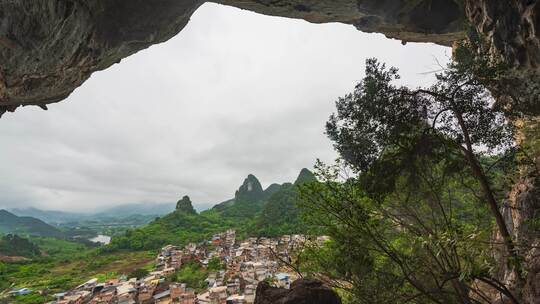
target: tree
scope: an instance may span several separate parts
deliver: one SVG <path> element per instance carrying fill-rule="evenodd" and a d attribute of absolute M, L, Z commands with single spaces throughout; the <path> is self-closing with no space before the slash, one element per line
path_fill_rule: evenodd
<path fill-rule="evenodd" d="M 322 227 L 333 240 L 325 249 L 315 248 L 311 250 L 311 258 L 303 258 L 307 263 L 303 269 L 334 287 L 346 289 L 353 296 L 350 303 L 487 303 L 476 298 L 486 297 L 482 290 L 473 286 L 477 279 L 499 290 L 501 294 L 510 299 L 515 297 L 491 272 L 493 266 L 497 264 L 490 253 L 491 219 L 486 206 L 476 204 L 476 197 L 454 177 L 443 172 L 440 164 L 425 160 L 414 163 L 419 172 L 415 184 L 411 185 L 405 176 L 396 179 L 396 190 L 386 195 L 384 199 L 373 198 L 363 190 L 363 182 L 344 174 L 337 175 L 347 168 L 322 166 L 318 173 L 323 183 L 309 185 L 302 190 L 303 207 L 311 224 Z"/>
<path fill-rule="evenodd" d="M 187 196 L 183 196 L 183 198 L 177 202 L 176 209 L 176 210 L 190 214 L 197 214 L 196 210 L 193 208 L 192 203 L 189 197 L 190 196 L 185 195 Z"/>
<path fill-rule="evenodd" d="M 145 269 L 140 268 L 131 272 L 128 276 L 130 278 L 134 278 L 141 279 L 145 277 L 149 274 L 149 271 Z"/>
<path fill-rule="evenodd" d="M 331 116 L 326 126 L 327 133 L 344 162 L 340 170 L 320 164 L 319 177 L 324 183 L 311 185 L 302 195 L 307 218 L 314 224 L 324 228 L 335 242 L 329 249 L 315 251 L 314 273 L 350 291 L 354 303 L 486 303 L 488 298 L 482 289 L 475 286 L 479 282 L 488 285 L 511 303 L 519 303 L 516 294 L 498 280 L 494 270 L 498 264 L 491 253 L 492 247 L 498 246 L 491 237 L 493 225 L 504 240 L 502 246 L 505 262 L 513 267 L 518 278 L 522 277 L 519 252 L 499 209 L 501 198 L 495 186 L 505 184 L 493 178 L 501 175 L 493 174 L 499 164 L 513 155 L 513 129 L 484 87 L 485 83 L 496 80 L 502 68 L 463 45 L 456 50 L 455 60 L 436 76 L 437 80 L 433 86 L 413 89 L 394 84 L 400 78 L 397 69 L 387 67 L 374 59 L 367 59 L 364 78 L 353 91 L 336 102 L 337 112 Z"/>
<path fill-rule="evenodd" d="M 213 257 L 208 261 L 207 270 L 210 271 L 214 271 L 216 272 L 221 270 L 226 269 L 226 265 L 223 263 L 222 262 L 219 257 Z"/>
<path fill-rule="evenodd" d="M 25 238 L 20 237 L 17 235 L 10 234 L 0 237 L 0 255 L 13 256 L 20 256 L 30 258 L 34 258 L 40 256 L 41 254 L 40 248 L 29 240 Z"/>
<path fill-rule="evenodd" d="M 483 155 L 490 152 L 508 150 L 512 145 L 513 128 L 506 121 L 502 111 L 493 107 L 493 101 L 489 93 L 473 72 L 483 68 L 497 75 L 498 65 L 492 64 L 471 54 L 463 44 L 456 53 L 458 57 L 443 72 L 436 75 L 437 82 L 429 88 L 410 89 L 403 86 L 397 86 L 392 83 L 400 78 L 396 68 L 388 68 L 374 59 L 367 59 L 366 64 L 366 76 L 356 87 L 353 93 L 339 99 L 336 103 L 337 113 L 332 115 L 326 126 L 327 134 L 335 142 L 335 147 L 345 160 L 359 172 L 372 176 L 382 174 L 374 170 L 389 169 L 379 160 L 406 156 L 410 159 L 426 156 L 445 159 L 448 163 L 447 169 L 465 164 L 478 183 L 484 201 L 489 207 L 505 246 L 510 262 L 519 265 L 519 255 L 500 210 L 492 184 L 480 160 Z M 391 179 L 386 185 L 393 183 Z"/>

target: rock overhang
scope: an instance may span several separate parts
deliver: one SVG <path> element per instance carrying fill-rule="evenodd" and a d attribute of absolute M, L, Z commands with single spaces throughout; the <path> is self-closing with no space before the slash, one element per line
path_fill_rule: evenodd
<path fill-rule="evenodd" d="M 46 105 L 63 100 L 88 79 L 93 72 L 103 70 L 131 55 L 154 44 L 164 42 L 179 33 L 188 22 L 191 15 L 205 1 L 197 0 L 89 0 L 85 1 L 67 0 L 13 0 L 0 2 L 0 105 L 0 115 L 7 111 L 13 111 L 20 106 L 36 105 L 46 109 Z M 540 45 L 537 34 L 539 5 L 518 0 L 514 0 L 502 5 L 497 1 L 479 0 L 271 0 L 215 0 L 214 2 L 249 10 L 262 14 L 302 19 L 315 23 L 339 22 L 351 25 L 362 31 L 381 33 L 390 38 L 400 39 L 404 42 L 429 42 L 449 46 L 455 41 L 465 39 L 467 23 L 474 26 L 490 40 L 494 52 L 513 63 L 519 78 L 526 74 L 528 90 L 536 83 L 540 61 Z"/>

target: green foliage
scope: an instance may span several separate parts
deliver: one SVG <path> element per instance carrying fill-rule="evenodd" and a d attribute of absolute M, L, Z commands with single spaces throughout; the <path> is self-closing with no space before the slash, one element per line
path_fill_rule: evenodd
<path fill-rule="evenodd" d="M 30 293 L 32 294 L 18 296 L 14 297 L 15 302 L 19 304 L 39 304 L 46 303 L 53 300 L 54 299 L 51 295 L 47 296 L 41 295 L 37 293 Z"/>
<path fill-rule="evenodd" d="M 308 169 L 302 169 L 294 185 L 289 183 L 281 185 L 274 185 L 263 191 L 257 179 L 252 175 L 248 176 L 237 192 L 234 199 L 222 203 L 209 210 L 204 211 L 198 214 L 192 210 L 191 203 L 187 197 L 179 201 L 177 210 L 156 220 L 141 228 L 129 229 L 121 236 L 114 237 L 110 245 L 102 248 L 103 251 L 130 250 L 150 250 L 160 248 L 167 244 L 184 245 L 190 242 L 198 242 L 209 239 L 213 234 L 219 233 L 231 228 L 236 229 L 240 236 L 276 236 L 286 234 L 303 233 L 308 229 L 299 217 L 300 212 L 297 206 L 298 199 L 298 188 L 315 180 L 313 175 Z"/>
<path fill-rule="evenodd" d="M 408 156 L 446 157 L 448 161 L 452 155 L 467 157 L 464 148 L 480 155 L 486 147 L 491 151 L 498 151 L 508 148 L 512 143 L 512 128 L 506 121 L 502 112 L 492 108 L 492 98 L 479 81 L 461 63 L 453 63 L 442 73 L 437 75 L 438 82 L 430 88 L 412 90 L 406 87 L 393 85 L 394 81 L 400 78 L 396 68 L 388 68 L 374 59 L 367 59 L 366 64 L 365 77 L 355 88 L 354 92 L 336 101 L 337 112 L 331 116 L 326 127 L 327 133 L 331 140 L 335 142 L 335 148 L 348 163 L 359 172 L 366 172 L 375 167 L 383 155 L 385 159 Z"/>
<path fill-rule="evenodd" d="M 145 226 L 140 228 L 127 230 L 124 236 L 114 237 L 110 245 L 103 248 L 103 250 L 117 250 L 121 249 L 138 250 L 158 249 L 167 244 L 184 245 L 190 242 L 199 242 L 209 238 L 214 234 L 225 230 L 233 226 L 231 223 L 214 212 L 205 212 L 198 214 L 187 213 L 181 210 L 177 210 L 164 216 Z"/>
<path fill-rule="evenodd" d="M 299 215 L 300 211 L 297 205 L 298 198 L 298 187 L 291 184 L 284 184 L 281 189 L 269 198 L 256 222 L 256 229 L 261 236 L 277 236 L 287 234 L 301 233 L 306 230 L 304 225 L 300 220 Z"/>
<path fill-rule="evenodd" d="M 38 219 L 30 217 L 19 217 L 5 210 L 0 210 L 0 233 L 11 234 L 39 236 L 62 237 L 64 236 L 62 232 L 58 229 Z"/>
<path fill-rule="evenodd" d="M 333 241 L 326 244 L 322 249 L 316 248 L 308 250 L 309 256 L 304 258 L 305 262 L 304 271 L 333 281 L 336 286 L 348 290 L 353 296 L 353 303 L 403 303 L 410 295 L 416 295 L 413 303 L 427 303 L 439 301 L 443 303 L 460 303 L 467 295 L 461 291 L 477 277 L 487 277 L 495 264 L 489 253 L 489 239 L 492 223 L 486 208 L 478 203 L 476 197 L 457 180 L 441 175 L 435 166 L 435 172 L 417 181 L 416 187 L 412 189 L 404 179 L 398 179 L 398 190 L 388 195 L 381 201 L 371 199 L 356 180 L 350 179 L 345 182 L 338 181 L 335 176 L 326 176 L 326 182 L 314 184 L 302 189 L 306 215 L 313 224 L 323 228 Z"/>
<path fill-rule="evenodd" d="M 226 269 L 226 267 L 225 263 L 222 262 L 220 258 L 216 257 L 214 257 L 210 259 L 207 266 L 207 270 L 211 272 L 215 272 Z"/>
<path fill-rule="evenodd" d="M 39 238 L 32 241 L 42 246 L 41 250 L 45 252 L 44 256 L 25 261 L 8 263 L 0 263 L 0 291 L 10 287 L 26 287 L 36 291 L 45 291 L 49 294 L 68 290 L 84 282 L 93 277 L 99 278 L 103 280 L 116 277 L 120 274 L 131 272 L 135 267 L 142 268 L 152 261 L 155 256 L 155 252 L 141 252 L 137 253 L 123 252 L 108 253 L 98 249 L 87 248 L 79 243 L 47 238 Z M 21 297 L 21 301 L 25 299 L 32 299 L 32 297 Z"/>
<path fill-rule="evenodd" d="M 116 215 L 109 216 L 101 215 L 97 215 L 91 218 L 82 218 L 78 220 L 74 220 L 60 224 L 60 228 L 67 237 L 74 237 L 82 239 L 91 239 L 99 234 L 111 236 L 115 236 L 124 234 L 127 228 L 139 227 L 148 224 L 157 217 L 154 215 L 145 215 L 135 214 L 123 217 Z"/>
<path fill-rule="evenodd" d="M 232 228 L 236 229 L 238 238 L 261 235 L 277 235 L 285 233 L 297 233 L 302 231 L 303 227 L 298 217 L 299 212 L 297 208 L 298 188 L 311 179 L 309 172 L 304 171 L 296 184 L 273 185 L 263 192 L 255 183 L 250 186 L 246 182 L 255 182 L 248 178 L 237 194 L 237 198 L 255 197 L 260 198 L 254 201 L 234 199 L 219 207 L 198 213 L 182 208 L 156 219 L 144 227 L 129 229 L 122 234 L 114 237 L 110 245 L 91 248 L 80 242 L 66 239 L 34 237 L 30 240 L 46 255 L 32 260 L 15 263 L 0 263 L 0 289 L 8 288 L 13 284 L 17 287 L 27 287 L 37 290 L 47 290 L 57 292 L 68 290 L 93 277 L 97 278 L 101 282 L 122 274 L 128 274 L 141 277 L 155 257 L 156 250 L 167 244 L 184 245 L 190 242 L 198 242 L 209 239 L 212 235 Z M 211 259 L 207 268 L 202 267 L 198 264 L 189 264 L 174 274 L 174 278 L 200 290 L 205 287 L 205 280 L 209 272 L 215 272 L 225 268 L 221 260 Z M 78 231 L 65 229 L 76 234 L 90 232 L 95 228 Z M 243 193 L 250 188 L 257 190 L 255 195 Z"/>
<path fill-rule="evenodd" d="M 39 247 L 27 239 L 20 237 L 16 235 L 9 234 L 0 238 L 0 255 L 9 256 L 20 256 L 30 258 L 36 257 L 42 254 L 41 253 Z"/>
<path fill-rule="evenodd" d="M 68 258 L 75 255 L 79 254 L 88 250 L 90 248 L 86 244 L 78 241 L 74 241 L 55 238 L 47 237 L 34 237 L 30 240 L 39 247 L 46 255 L 55 257 L 56 258 Z"/>
<path fill-rule="evenodd" d="M 141 279 L 145 277 L 149 274 L 149 271 L 145 269 L 140 268 L 133 271 L 129 274 L 128 273 L 128 278 L 134 278 Z"/>
<path fill-rule="evenodd" d="M 184 265 L 172 275 L 168 277 L 168 280 L 178 282 L 185 283 L 188 288 L 192 288 L 198 291 L 202 291 L 207 287 L 205 281 L 208 275 L 208 271 L 202 267 L 199 263 L 192 262 Z"/>
<path fill-rule="evenodd" d="M 180 200 L 178 201 L 176 206 L 176 210 L 190 214 L 196 214 L 196 212 L 192 205 L 192 203 L 189 197 L 190 196 L 185 196 Z"/>
<path fill-rule="evenodd" d="M 330 280 L 351 294 L 351 303 L 472 303 L 471 296 L 479 292 L 471 283 L 477 279 L 499 287 L 494 275 L 498 270 L 498 264 L 493 259 L 490 236 L 495 222 L 509 257 L 505 260 L 515 266 L 517 276 L 521 275 L 517 253 L 499 209 L 498 201 L 509 185 L 502 176 L 515 170 L 512 139 L 513 127 L 507 123 L 502 111 L 496 107 L 484 86 L 489 77 L 497 77 L 500 67 L 463 46 L 457 49 L 457 59 L 437 76 L 437 82 L 429 88 L 412 89 L 394 84 L 399 78 L 396 68 L 389 68 L 373 59 L 366 60 L 366 75 L 352 93 L 336 101 L 337 112 L 331 116 L 326 127 L 327 133 L 345 163 L 334 167 L 319 166 L 322 183 L 314 183 L 302 190 L 303 206 L 307 220 L 324 230 L 334 240 L 321 250 L 313 250 L 306 264 L 306 271 Z M 502 291 L 507 297 L 512 298 L 512 292 Z"/>

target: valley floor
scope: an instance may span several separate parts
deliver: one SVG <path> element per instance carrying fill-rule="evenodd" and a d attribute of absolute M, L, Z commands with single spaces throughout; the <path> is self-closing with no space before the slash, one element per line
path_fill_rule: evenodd
<path fill-rule="evenodd" d="M 90 280 L 73 289 L 55 295 L 57 299 L 50 303 L 61 304 L 84 303 L 172 303 L 193 304 L 197 303 L 220 304 L 230 303 L 235 304 L 254 302 L 256 289 L 259 282 L 266 281 L 276 286 L 288 288 L 297 277 L 296 273 L 288 272 L 284 266 L 291 258 L 290 254 L 307 242 L 303 235 L 287 235 L 276 238 L 249 238 L 238 242 L 234 229 L 226 232 L 214 235 L 212 239 L 197 244 L 191 243 L 184 247 L 169 245 L 163 247 L 157 256 L 149 256 L 148 252 L 123 254 L 104 268 L 98 268 L 93 272 L 79 273 L 89 265 L 81 261 L 58 266 L 51 270 L 51 275 L 59 277 L 75 274 Z M 123 275 L 129 273 L 135 278 Z M 20 299 L 30 295 L 16 297 Z"/>

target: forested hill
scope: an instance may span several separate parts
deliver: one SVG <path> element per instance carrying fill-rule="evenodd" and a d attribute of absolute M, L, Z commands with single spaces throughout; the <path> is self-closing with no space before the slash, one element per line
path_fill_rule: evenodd
<path fill-rule="evenodd" d="M 27 239 L 11 234 L 10 234 L 0 237 L 0 256 L 18 256 L 22 257 L 31 258 L 41 255 L 39 247 Z"/>
<path fill-rule="evenodd" d="M 130 249 L 134 250 L 155 249 L 168 243 L 181 244 L 203 240 L 218 232 L 233 228 L 245 236 L 273 236 L 283 234 L 301 233 L 306 231 L 306 227 L 300 220 L 300 212 L 297 205 L 299 199 L 298 186 L 303 183 L 316 181 L 314 176 L 308 169 L 302 169 L 294 183 L 272 184 L 264 190 L 259 180 L 252 174 L 248 175 L 236 191 L 233 198 L 216 205 L 211 209 L 198 213 L 194 210 L 189 196 L 184 196 L 177 204 L 176 210 L 160 218 L 141 228 L 128 230 L 124 236 L 113 238 L 110 249 Z"/>
<path fill-rule="evenodd" d="M 0 210 L 0 233 L 9 234 L 30 235 L 34 236 L 55 237 L 62 237 L 64 236 L 63 232 L 56 228 L 38 219 L 31 217 L 20 217 L 13 214 L 5 210 Z"/>

